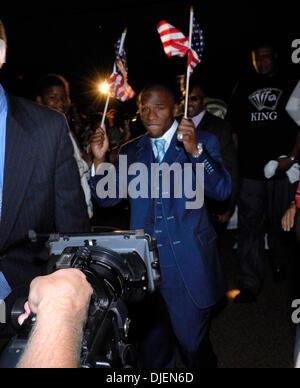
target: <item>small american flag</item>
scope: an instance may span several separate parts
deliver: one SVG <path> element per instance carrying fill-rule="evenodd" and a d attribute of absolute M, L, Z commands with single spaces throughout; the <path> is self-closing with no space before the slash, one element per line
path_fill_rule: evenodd
<path fill-rule="evenodd" d="M 128 83 L 128 70 L 127 59 L 125 49 L 122 49 L 121 54 L 120 51 L 121 38 L 115 45 L 116 58 L 113 73 L 112 73 L 108 82 L 110 87 L 110 92 L 112 96 L 119 100 L 123 102 L 128 100 L 134 97 L 135 93 L 131 87 Z"/>
<path fill-rule="evenodd" d="M 120 51 L 121 39 L 119 39 L 115 45 L 114 48 L 115 50 L 116 60 L 120 60 L 124 67 L 126 71 L 126 76 L 127 78 L 128 68 L 127 61 L 127 57 L 124 47 L 120 53 Z"/>
<path fill-rule="evenodd" d="M 157 28 L 159 34 L 166 54 L 169 57 L 175 56 L 184 57 L 188 54 L 188 62 L 189 74 L 191 75 L 194 69 L 201 61 L 203 53 L 204 46 L 204 42 L 203 33 L 194 17 L 193 33 L 192 36 L 192 47 L 193 48 L 189 49 L 189 38 L 184 35 L 181 31 L 177 29 L 173 26 L 165 21 L 160 22 Z"/>
<path fill-rule="evenodd" d="M 193 28 L 192 41 L 192 48 L 197 54 L 200 61 L 201 62 L 205 45 L 204 40 L 204 36 L 203 32 L 200 27 L 194 16 Z"/>
<path fill-rule="evenodd" d="M 189 53 L 189 58 L 188 63 L 190 67 L 190 74 L 191 74 L 196 66 L 201 62 L 203 54 L 204 48 L 204 37 L 203 32 L 200 27 L 194 16 L 194 18 L 192 36 L 192 43 L 191 45 L 192 49 L 192 53 Z"/>
<path fill-rule="evenodd" d="M 161 21 L 158 26 L 157 29 L 161 39 L 165 52 L 168 57 L 176 56 L 183 57 L 187 55 L 188 49 L 188 44 L 189 40 L 185 37 L 183 33 L 170 24 L 165 21 Z"/>

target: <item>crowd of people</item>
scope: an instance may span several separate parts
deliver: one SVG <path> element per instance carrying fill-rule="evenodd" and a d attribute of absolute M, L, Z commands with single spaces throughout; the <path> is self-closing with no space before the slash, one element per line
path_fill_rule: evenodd
<path fill-rule="evenodd" d="M 46 247 L 28 242 L 29 229 L 45 235 L 51 233 L 86 233 L 108 225 L 117 229 L 142 229 L 156 239 L 160 259 L 161 283 L 158 290 L 147 297 L 140 311 L 136 341 L 138 368 L 172 368 L 176 366 L 176 349 L 179 349 L 184 365 L 189 368 L 217 367 L 217 362 L 209 337 L 212 308 L 225 297 L 226 283 L 219 257 L 218 243 L 234 213 L 238 211 L 237 240 L 238 267 L 236 283 L 241 292 L 235 297 L 234 303 L 256 303 L 263 288 L 265 273 L 265 237 L 267 233 L 274 278 L 277 282 L 284 278 L 288 264 L 299 259 L 300 221 L 300 194 L 298 157 L 300 152 L 300 84 L 283 76 L 277 66 L 278 54 L 273 46 L 265 42 L 254 47 L 252 53 L 254 72 L 240 81 L 234 91 L 225 118 L 209 108 L 208 82 L 192 76 L 188 99 L 188 117 L 183 117 L 177 95 L 171 85 L 156 83 L 145 86 L 137 98 L 137 114 L 135 118 L 111 108 L 106 114 L 105 124 L 101 126 L 102 114 L 89 118 L 81 114 L 71 100 L 69 82 L 60 74 L 47 74 L 37 81 L 35 102 L 12 96 L 0 86 L 0 299 L 5 300 L 8 316 L 16 297 L 29 295 L 26 312 L 20 319 L 21 325 L 31 312 L 37 315 L 37 324 L 19 367 L 78 367 L 80 362 L 80 342 L 92 291 L 83 275 L 77 270 L 65 270 L 46 277 L 48 257 Z M 175 196 L 175 177 L 171 178 L 170 192 L 166 193 L 161 177 L 154 198 L 150 195 L 133 196 L 128 193 L 138 177 L 128 174 L 125 187 L 117 184 L 124 180 L 124 167 L 120 163 L 124 155 L 128 164 L 142 163 L 150 173 L 153 163 L 192 166 L 191 187 L 201 188 L 198 167 L 204 165 L 204 205 L 196 210 L 187 206 L 189 198 Z M 102 168 L 106 162 L 113 164 L 116 172 L 115 181 L 117 196 L 102 198 L 97 190 L 98 184 L 106 176 Z M 0 23 L 0 68 L 5 63 L 6 39 L 4 26 Z M 0 336 L 12 337 L 15 330 L 8 324 L 0 324 Z M 294 277 L 293 296 L 300 290 Z M 52 325 L 57 328 L 50 336 L 48 328 Z M 184 181 L 180 190 L 186 194 Z"/>

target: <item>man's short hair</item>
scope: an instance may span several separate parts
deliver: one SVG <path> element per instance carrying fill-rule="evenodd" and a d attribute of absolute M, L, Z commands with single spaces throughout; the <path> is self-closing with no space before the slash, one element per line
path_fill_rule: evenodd
<path fill-rule="evenodd" d="M 145 92 L 152 91 L 163 91 L 167 92 L 170 96 L 174 103 L 174 104 L 178 103 L 178 97 L 176 91 L 172 86 L 166 84 L 160 83 L 150 83 L 140 92 L 137 98 L 137 105 L 139 106 L 141 103 L 142 96 L 143 96 Z"/>
<path fill-rule="evenodd" d="M 278 50 L 275 43 L 270 39 L 258 39 L 252 44 L 251 51 L 253 52 L 259 49 L 266 48 L 271 49 L 275 57 L 278 53 Z"/>
<path fill-rule="evenodd" d="M 40 96 L 43 97 L 48 91 L 51 87 L 55 86 L 59 86 L 63 87 L 67 96 L 69 96 L 70 93 L 69 84 L 66 79 L 62 76 L 58 74 L 46 74 L 39 79 L 36 86 L 36 96 Z"/>
<path fill-rule="evenodd" d="M 208 89 L 207 82 L 202 78 L 194 78 L 192 77 L 190 81 L 190 92 L 192 92 L 193 88 L 198 87 L 202 90 L 203 93 L 206 97 L 208 94 Z"/>

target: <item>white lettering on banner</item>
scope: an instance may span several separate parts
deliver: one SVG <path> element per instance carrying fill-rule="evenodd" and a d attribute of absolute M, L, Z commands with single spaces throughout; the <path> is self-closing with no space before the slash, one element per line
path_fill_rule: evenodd
<path fill-rule="evenodd" d="M 278 113 L 276 112 L 252 112 L 251 115 L 251 122 L 268 121 L 276 121 L 278 117 Z"/>
<path fill-rule="evenodd" d="M 2 300 L 0 300 L 0 324 L 5 324 L 6 322 L 6 306 L 4 301 Z"/>
<path fill-rule="evenodd" d="M 295 39 L 292 43 L 292 48 L 293 48 L 297 49 L 293 51 L 292 56 L 292 62 L 295 64 L 299 64 L 300 62 L 300 39 Z"/>

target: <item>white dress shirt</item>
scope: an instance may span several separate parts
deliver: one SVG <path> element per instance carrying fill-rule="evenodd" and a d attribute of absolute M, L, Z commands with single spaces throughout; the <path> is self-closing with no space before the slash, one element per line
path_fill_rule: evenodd
<path fill-rule="evenodd" d="M 151 138 L 152 148 L 156 159 L 158 155 L 158 153 L 157 149 L 155 145 L 155 140 L 165 140 L 165 145 L 164 149 L 165 153 L 166 153 L 176 132 L 178 128 L 178 121 L 177 123 L 176 119 L 171 127 L 162 137 L 158 138 Z"/>
<path fill-rule="evenodd" d="M 201 122 L 206 112 L 204 109 L 201 113 L 196 116 L 195 116 L 191 118 L 195 126 L 196 129 L 198 126 Z"/>

